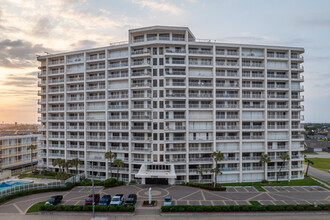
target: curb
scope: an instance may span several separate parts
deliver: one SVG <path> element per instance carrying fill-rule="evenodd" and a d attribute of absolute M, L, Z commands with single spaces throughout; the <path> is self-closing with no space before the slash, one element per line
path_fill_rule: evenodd
<path fill-rule="evenodd" d="M 255 212 L 243 213 L 225 213 L 221 212 L 217 213 L 196 213 L 198 212 L 192 213 L 162 213 L 161 211 L 160 215 L 163 216 L 167 217 L 182 216 L 286 216 L 291 215 L 289 216 L 300 215 L 308 215 L 306 216 L 313 215 L 330 215 L 330 211 L 327 211 L 323 212 L 271 212 L 259 213 Z"/>
<path fill-rule="evenodd" d="M 92 213 L 74 212 L 47 212 L 43 213 L 39 212 L 34 212 L 36 213 L 27 213 L 24 215 L 48 215 L 53 216 L 51 215 L 58 216 L 92 216 Z M 135 212 L 133 213 L 95 213 L 95 216 L 135 216 Z"/>

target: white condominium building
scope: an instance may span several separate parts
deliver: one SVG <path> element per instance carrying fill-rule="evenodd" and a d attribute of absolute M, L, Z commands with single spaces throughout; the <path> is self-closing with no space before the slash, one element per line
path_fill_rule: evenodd
<path fill-rule="evenodd" d="M 40 145 L 42 165 L 53 170 L 52 161 L 56 158 L 71 159 L 79 157 L 83 162 L 78 171 L 88 177 L 92 175 L 100 179 L 117 177 L 117 168 L 110 166 L 104 155 L 109 150 L 125 163 L 118 170 L 119 179 L 126 181 L 136 180 L 146 183 L 212 182 L 213 174 L 209 172 L 215 165 L 210 153 L 219 150 L 225 155 L 219 166 L 223 175 L 217 175 L 218 182 L 245 182 L 266 180 L 290 180 L 303 178 L 302 169 L 304 144 L 303 128 L 301 124 L 302 117 L 303 68 L 303 48 L 259 45 L 233 44 L 197 40 L 187 27 L 154 26 L 130 30 L 127 42 L 114 43 L 106 47 L 39 56 L 37 60 L 41 62 L 39 77 L 40 117 L 42 135 Z M 264 168 L 259 162 L 262 153 L 267 153 L 272 161 Z M 200 165 L 205 171 L 202 179 L 196 171 Z M 290 160 L 283 162 L 280 155 L 289 154 Z M 75 172 L 75 168 L 71 168 L 71 172 Z"/>

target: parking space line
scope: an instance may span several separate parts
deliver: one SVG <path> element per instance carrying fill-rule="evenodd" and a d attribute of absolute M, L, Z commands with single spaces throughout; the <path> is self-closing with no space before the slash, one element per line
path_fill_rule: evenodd
<path fill-rule="evenodd" d="M 201 192 L 204 202 L 206 200 L 205 197 L 204 192 L 202 190 Z"/>
<path fill-rule="evenodd" d="M 199 205 L 203 205 L 201 203 L 201 200 L 199 200 Z"/>
<path fill-rule="evenodd" d="M 249 192 L 245 187 L 241 187 L 247 192 Z"/>
<path fill-rule="evenodd" d="M 239 205 L 237 201 L 235 199 L 234 202 L 236 205 Z"/>
<path fill-rule="evenodd" d="M 289 204 L 284 200 L 279 200 L 286 204 Z"/>
<path fill-rule="evenodd" d="M 212 200 L 210 200 L 210 201 L 212 205 L 213 207 L 214 205 L 214 204 Z"/>
<path fill-rule="evenodd" d="M 197 190 L 197 191 L 187 195 L 178 199 L 179 200 L 181 200 L 192 195 L 197 193 L 201 191 L 199 190 Z"/>
<path fill-rule="evenodd" d="M 13 206 L 22 214 L 24 214 L 24 212 L 18 207 L 16 203 L 14 203 Z"/>
<path fill-rule="evenodd" d="M 254 198 L 259 196 L 263 194 L 264 193 L 258 193 L 258 194 L 254 196 L 249 198 L 249 200 L 255 199 Z"/>
<path fill-rule="evenodd" d="M 217 197 L 221 198 L 221 200 L 232 200 L 232 199 L 222 196 L 218 195 L 214 193 L 209 192 L 205 192 L 208 193 Z"/>
<path fill-rule="evenodd" d="M 305 188 L 307 187 L 301 187 L 302 189 L 308 192 L 311 192 Z"/>
<path fill-rule="evenodd" d="M 78 205 L 80 201 L 78 201 L 74 204 L 77 205 Z"/>
<path fill-rule="evenodd" d="M 296 192 L 300 192 L 298 190 L 293 187 L 290 187 L 290 189 Z"/>
<path fill-rule="evenodd" d="M 273 197 L 267 192 L 266 194 L 271 198 L 274 200 L 277 200 Z"/>

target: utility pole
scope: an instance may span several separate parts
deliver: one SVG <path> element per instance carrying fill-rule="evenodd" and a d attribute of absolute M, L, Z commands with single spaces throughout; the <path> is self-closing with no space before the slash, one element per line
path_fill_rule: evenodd
<path fill-rule="evenodd" d="M 94 183 L 93 172 L 94 174 L 93 165 L 93 161 L 92 163 L 92 187 L 93 201 L 92 199 L 93 203 L 92 211 L 93 213 L 93 218 L 95 218 L 95 208 L 94 193 Z"/>

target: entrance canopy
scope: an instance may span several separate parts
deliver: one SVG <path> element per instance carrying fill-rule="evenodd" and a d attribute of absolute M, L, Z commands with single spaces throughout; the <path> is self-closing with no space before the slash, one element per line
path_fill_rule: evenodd
<path fill-rule="evenodd" d="M 150 164 L 142 164 L 140 170 L 139 168 L 139 172 L 135 175 L 135 177 L 140 178 L 176 178 L 176 174 L 175 172 L 174 165 L 162 164 L 157 164 L 154 163 Z"/>

